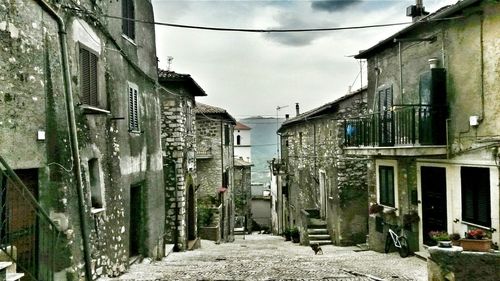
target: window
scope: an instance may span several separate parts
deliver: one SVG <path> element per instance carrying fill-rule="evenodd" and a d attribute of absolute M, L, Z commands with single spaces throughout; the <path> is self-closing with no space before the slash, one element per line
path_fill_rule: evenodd
<path fill-rule="evenodd" d="M 127 36 L 129 38 L 133 40 L 135 40 L 135 21 L 134 0 L 122 0 L 122 26 L 123 34 Z"/>
<path fill-rule="evenodd" d="M 229 125 L 225 124 L 227 125 L 224 125 L 224 143 L 225 145 L 229 145 L 230 143 L 230 130 Z"/>
<path fill-rule="evenodd" d="M 303 133 L 301 132 L 299 132 L 299 145 L 302 146 L 303 142 Z"/>
<path fill-rule="evenodd" d="M 228 188 L 229 182 L 229 175 L 228 171 L 224 171 L 222 177 L 222 187 L 227 188 Z"/>
<path fill-rule="evenodd" d="M 236 144 L 239 145 L 241 144 L 241 136 L 239 135 L 237 135 L 236 140 Z"/>
<path fill-rule="evenodd" d="M 394 132 L 393 113 L 392 109 L 393 105 L 393 90 L 391 86 L 378 91 L 378 95 L 379 101 L 378 106 L 380 123 L 379 128 L 379 142 L 381 146 L 390 146 L 394 145 Z"/>
<path fill-rule="evenodd" d="M 382 166 L 382 165 L 378 167 L 379 181 L 379 203 L 383 205 L 391 207 L 395 207 L 395 200 L 394 177 L 394 166 Z"/>
<path fill-rule="evenodd" d="M 130 82 L 128 86 L 129 112 L 129 130 L 132 132 L 139 132 L 139 126 L 138 99 L 138 89 L 137 85 L 131 83 Z"/>
<path fill-rule="evenodd" d="M 462 220 L 466 222 L 477 224 L 483 226 L 490 227 L 491 225 L 490 188 L 490 183 L 489 168 L 461 167 L 461 182 L 462 204 Z"/>
<path fill-rule="evenodd" d="M 92 208 L 97 209 L 102 209 L 104 206 L 102 190 L 101 185 L 100 173 L 99 162 L 97 158 L 93 158 L 88 161 L 89 177 L 89 182 L 91 194 L 91 204 Z"/>
<path fill-rule="evenodd" d="M 97 70 L 98 56 L 85 47 L 81 46 L 80 49 L 80 94 L 82 104 L 87 105 L 94 107 L 98 107 L 98 76 Z"/>

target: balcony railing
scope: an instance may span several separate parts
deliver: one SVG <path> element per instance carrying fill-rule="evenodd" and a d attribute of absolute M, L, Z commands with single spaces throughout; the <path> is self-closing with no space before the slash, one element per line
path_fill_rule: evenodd
<path fill-rule="evenodd" d="M 357 118 L 345 120 L 344 126 L 345 146 L 350 147 L 358 147 L 362 146 L 369 147 L 415 146 L 420 145 L 446 145 L 446 127 L 447 109 L 443 106 L 417 105 L 398 105 L 389 110 L 362 116 Z"/>

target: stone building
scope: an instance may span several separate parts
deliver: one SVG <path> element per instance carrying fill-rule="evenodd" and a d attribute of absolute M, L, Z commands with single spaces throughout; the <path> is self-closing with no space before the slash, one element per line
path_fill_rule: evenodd
<path fill-rule="evenodd" d="M 310 241 L 316 243 L 333 243 L 337 245 L 350 245 L 365 242 L 367 231 L 367 205 L 366 162 L 363 157 L 348 157 L 343 154 L 344 134 L 344 119 L 366 112 L 366 90 L 363 89 L 300 115 L 297 104 L 297 116 L 286 120 L 278 130 L 281 137 L 281 161 L 274 161 L 271 166 L 274 175 L 278 175 L 277 183 L 276 208 L 272 208 L 277 213 L 275 221 L 283 225 L 277 227 L 280 232 L 290 227 L 298 227 L 301 234 L 301 243 L 306 244 Z M 309 230 L 311 227 L 322 229 L 322 232 Z"/>
<path fill-rule="evenodd" d="M 239 228 L 250 232 L 252 229 L 252 205 L 251 182 L 251 167 L 253 166 L 251 163 L 235 157 L 234 162 L 234 191 L 235 219 L 235 228 Z"/>
<path fill-rule="evenodd" d="M 233 133 L 236 122 L 234 118 L 224 109 L 200 103 L 195 107 L 196 119 L 196 159 L 197 173 L 199 186 L 197 190 L 198 198 L 198 219 L 201 226 L 215 226 L 214 230 L 219 232 L 213 236 L 218 237 L 223 241 L 228 242 L 233 240 L 234 224 L 234 196 L 233 192 L 234 186 L 234 154 Z"/>
<path fill-rule="evenodd" d="M 162 132 L 161 137 L 162 141 L 165 188 L 166 204 L 166 237 L 168 242 L 175 245 L 175 250 L 192 249 L 198 245 L 196 215 L 196 188 L 197 184 L 195 151 L 196 135 L 194 106 L 195 107 L 195 96 L 206 96 L 205 92 L 190 75 L 176 73 L 172 71 L 160 70 L 158 79 L 161 86 L 160 91 Z"/>
<path fill-rule="evenodd" d="M 371 114 L 363 115 L 346 122 L 347 155 L 369 157 L 369 200 L 371 205 L 377 204 L 383 206 L 381 213 L 371 215 L 369 221 L 369 244 L 372 249 L 383 251 L 387 228 L 383 226 L 383 221 L 403 226 L 407 229 L 412 251 L 424 250 L 424 245 L 433 245 L 429 231 L 444 231 L 462 235 L 469 229 L 480 228 L 489 233 L 496 245 L 500 242 L 500 229 L 499 176 L 499 106 L 498 91 L 500 84 L 498 77 L 500 49 L 498 39 L 500 4 L 496 1 L 464 0 L 416 20 L 413 24 L 358 54 L 356 59 L 366 59 L 368 63 L 368 103 Z"/>
<path fill-rule="evenodd" d="M 2 205 L 2 214 L 13 211 L 14 216 L 2 216 L 3 224 L 9 225 L 8 229 L 2 229 L 2 250 L 6 252 L 6 247 L 13 246 L 18 250 L 15 261 L 28 280 L 61 280 L 95 279 L 99 276 L 116 276 L 128 269 L 131 258 L 143 256 L 158 257 L 163 255 L 164 211 L 162 156 L 159 131 L 160 121 L 159 97 L 156 90 L 157 72 L 154 25 L 129 20 L 102 18 L 102 14 L 120 17 L 153 21 L 153 9 L 150 1 L 65 1 L 63 5 L 56 1 L 0 1 L 0 113 L 0 155 L 4 160 L 0 174 L 6 175 L 0 183 L 2 194 L 8 194 Z M 11 167 L 31 193 L 16 194 L 16 190 L 25 190 L 10 172 L 7 166 Z M 21 230 L 31 238 L 10 235 Z M 24 206 L 21 211 L 15 206 Z"/>

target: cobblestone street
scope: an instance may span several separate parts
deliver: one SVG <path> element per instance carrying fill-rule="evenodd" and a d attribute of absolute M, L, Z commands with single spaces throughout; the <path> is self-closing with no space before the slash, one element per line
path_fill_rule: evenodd
<path fill-rule="evenodd" d="M 237 236 L 235 242 L 217 245 L 210 241 L 202 240 L 202 248 L 197 250 L 177 253 L 172 253 L 161 261 L 150 262 L 146 260 L 139 264 L 133 265 L 128 273 L 117 278 L 104 280 L 249 280 L 427 280 L 426 262 L 415 257 L 401 258 L 397 253 L 383 254 L 370 251 L 357 251 L 358 247 L 338 247 L 330 245 L 322 246 L 324 255 L 315 255 L 311 248 L 285 242 L 283 238 L 275 236 L 254 234 L 245 236 Z"/>

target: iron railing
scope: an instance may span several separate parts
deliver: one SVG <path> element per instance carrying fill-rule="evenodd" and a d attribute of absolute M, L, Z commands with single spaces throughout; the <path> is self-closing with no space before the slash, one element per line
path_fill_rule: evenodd
<path fill-rule="evenodd" d="M 446 124 L 447 112 L 446 107 L 440 106 L 418 105 L 398 105 L 389 110 L 362 116 L 357 118 L 345 120 L 344 127 L 345 146 L 350 147 L 357 147 L 361 146 L 370 147 L 386 147 L 412 145 L 442 145 L 446 144 Z"/>
<path fill-rule="evenodd" d="M 40 280 L 49 281 L 54 280 L 58 244 L 60 233 L 57 226 L 39 204 L 36 199 L 37 194 L 25 185 L 14 171 L 9 167 L 4 159 L 0 155 L 0 246 L 1 256 L 10 260 L 15 263 L 17 267 L 17 271 L 26 274 L 21 280 Z"/>

